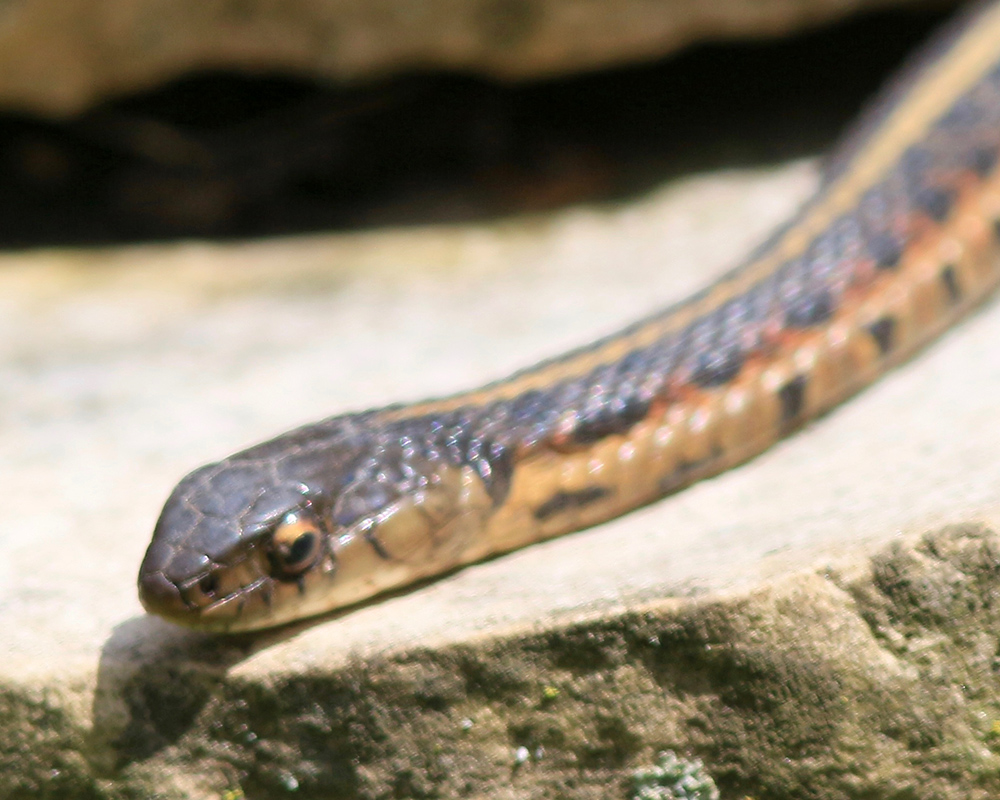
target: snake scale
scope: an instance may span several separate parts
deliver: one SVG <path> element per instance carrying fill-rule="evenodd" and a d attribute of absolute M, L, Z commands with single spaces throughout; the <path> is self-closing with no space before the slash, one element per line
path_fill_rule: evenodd
<path fill-rule="evenodd" d="M 338 416 L 297 429 L 191 473 L 172 491 L 157 524 L 139 574 L 140 599 L 149 611 L 194 628 L 236 632 L 273 626 L 340 608 L 475 561 L 607 520 L 745 461 L 866 385 L 921 347 L 986 297 L 1000 277 L 1000 2 L 977 5 L 949 26 L 890 84 L 831 157 L 819 189 L 800 211 L 733 270 L 689 299 L 601 340 L 478 389 L 447 398 Z"/>

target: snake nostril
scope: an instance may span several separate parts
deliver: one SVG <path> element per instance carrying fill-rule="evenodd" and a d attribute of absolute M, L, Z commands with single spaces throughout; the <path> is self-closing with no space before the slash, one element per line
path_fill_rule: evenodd
<path fill-rule="evenodd" d="M 213 596 L 218 589 L 219 585 L 218 579 L 216 575 L 210 573 L 202 577 L 198 582 L 198 586 L 202 593 L 208 596 Z"/>

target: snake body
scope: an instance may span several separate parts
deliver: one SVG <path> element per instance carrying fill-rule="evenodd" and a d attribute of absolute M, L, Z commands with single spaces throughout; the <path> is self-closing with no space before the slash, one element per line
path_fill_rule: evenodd
<path fill-rule="evenodd" d="M 181 481 L 165 504 L 140 571 L 140 596 L 146 608 L 181 624 L 224 632 L 264 628 L 336 609 L 475 561 L 607 520 L 746 460 L 866 385 L 934 337 L 986 296 L 1000 277 L 1000 2 L 969 11 L 920 56 L 873 106 L 833 157 L 816 196 L 737 268 L 691 298 L 609 337 L 476 390 L 442 399 L 339 416 L 303 427 L 195 471 Z"/>

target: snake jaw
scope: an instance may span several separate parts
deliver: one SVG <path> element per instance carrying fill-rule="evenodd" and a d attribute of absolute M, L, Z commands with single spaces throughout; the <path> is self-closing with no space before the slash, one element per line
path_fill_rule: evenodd
<path fill-rule="evenodd" d="M 307 573 L 292 579 L 278 579 L 273 573 L 271 562 L 264 546 L 258 545 L 251 548 L 246 558 L 235 566 L 215 566 L 212 570 L 178 584 L 167 579 L 162 572 L 144 572 L 139 581 L 140 598 L 146 610 L 183 626 L 219 632 L 233 633 L 281 625 L 299 616 L 299 609 L 318 594 L 322 596 L 336 569 L 336 558 L 329 547 L 321 561 Z"/>
<path fill-rule="evenodd" d="M 139 595 L 143 606 L 150 613 L 159 615 L 176 624 L 188 627 L 210 627 L 221 630 L 227 627 L 226 619 L 232 616 L 243 595 L 254 592 L 268 576 L 254 566 L 252 559 L 245 559 L 233 567 L 208 562 L 206 568 L 184 580 L 171 579 L 169 565 L 158 570 L 142 569 L 139 579 Z M 147 553 L 146 566 L 152 560 Z"/>
<path fill-rule="evenodd" d="M 238 555 L 230 554 L 230 564 L 209 564 L 209 568 L 183 581 L 173 581 L 161 570 L 142 570 L 139 582 L 140 599 L 147 611 L 186 627 L 232 633 L 280 625 L 300 616 L 301 608 L 315 605 L 315 597 L 325 597 L 336 570 L 335 539 L 324 533 L 320 554 L 311 568 L 299 575 L 286 575 L 275 567 L 272 546 L 273 530 L 242 546 Z"/>

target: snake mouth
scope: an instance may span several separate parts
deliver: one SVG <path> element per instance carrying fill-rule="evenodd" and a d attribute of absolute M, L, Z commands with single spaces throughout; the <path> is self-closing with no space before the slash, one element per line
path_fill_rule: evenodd
<path fill-rule="evenodd" d="M 199 608 L 197 615 L 198 627 L 223 631 L 232 629 L 238 625 L 246 610 L 260 606 L 262 611 L 266 612 L 270 609 L 273 590 L 271 580 L 266 576 L 261 576 L 252 582 L 242 586 L 237 590 Z"/>
<path fill-rule="evenodd" d="M 219 633 L 238 633 L 282 625 L 302 615 L 302 607 L 309 607 L 311 615 L 322 611 L 324 592 L 328 591 L 336 569 L 336 560 L 332 551 L 326 551 L 314 567 L 296 576 L 276 575 L 270 552 L 267 547 L 254 547 L 235 564 L 215 565 L 197 576 L 174 582 L 160 570 L 143 571 L 139 579 L 140 600 L 146 610 L 180 626 Z"/>
<path fill-rule="evenodd" d="M 264 568 L 261 557 L 249 557 L 232 566 L 216 567 L 197 576 L 180 582 L 172 580 L 162 571 L 144 571 L 139 578 L 139 595 L 143 606 L 150 613 L 159 615 L 174 623 L 188 627 L 207 628 L 224 631 L 237 623 L 248 607 L 253 607 L 256 613 L 267 613 L 270 607 L 273 581 Z"/>
<path fill-rule="evenodd" d="M 245 613 L 253 609 L 256 615 L 265 614 L 270 610 L 272 590 L 270 577 L 263 575 L 223 596 L 207 597 L 199 583 L 204 584 L 205 578 L 179 586 L 168 580 L 160 573 L 150 573 L 141 578 L 139 584 L 140 599 L 146 611 L 164 618 L 173 623 L 187 627 L 224 632 L 238 626 Z"/>

